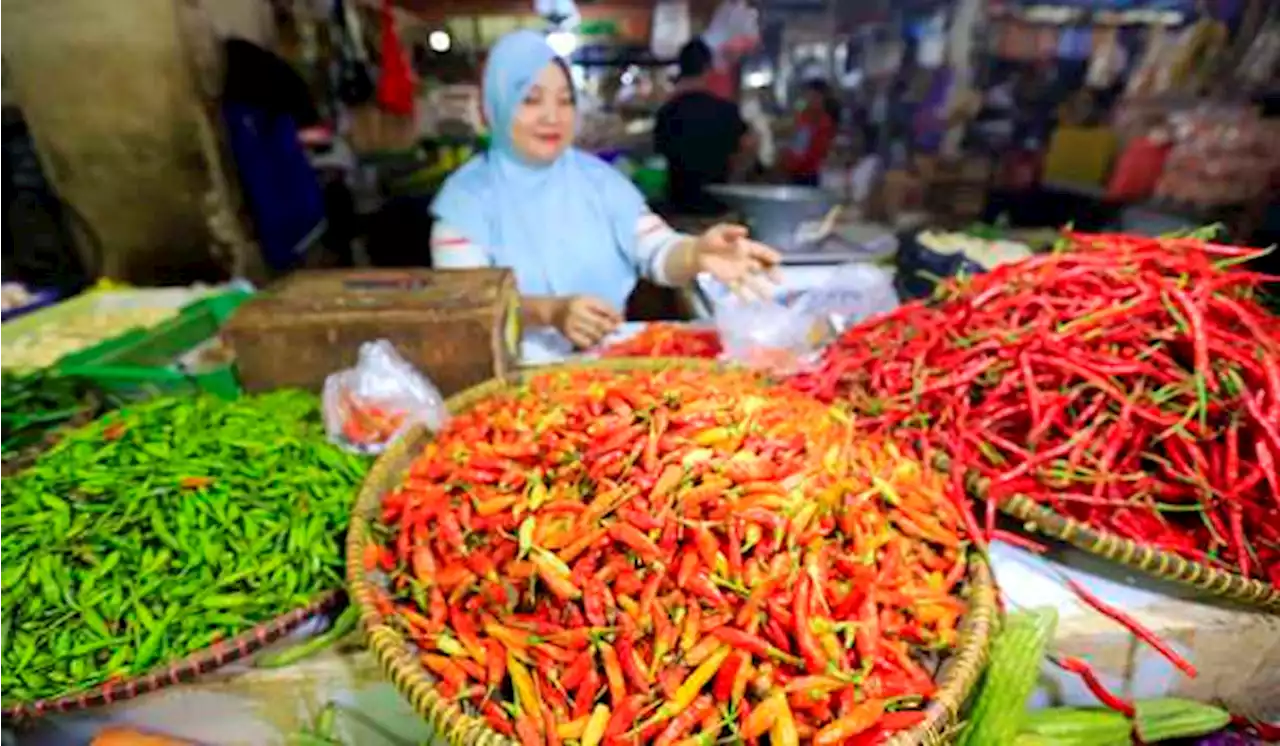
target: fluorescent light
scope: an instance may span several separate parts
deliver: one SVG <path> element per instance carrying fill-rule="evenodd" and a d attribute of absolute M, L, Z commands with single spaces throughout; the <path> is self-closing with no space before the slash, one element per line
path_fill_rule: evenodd
<path fill-rule="evenodd" d="M 429 48 L 436 53 L 445 53 L 449 51 L 451 47 L 452 41 L 448 32 L 443 30 L 435 30 L 430 33 L 427 40 Z"/>
<path fill-rule="evenodd" d="M 572 55 L 578 45 L 578 39 L 576 34 L 570 31 L 563 31 L 557 30 L 548 34 L 546 38 L 547 43 L 558 56 L 566 58 Z"/>

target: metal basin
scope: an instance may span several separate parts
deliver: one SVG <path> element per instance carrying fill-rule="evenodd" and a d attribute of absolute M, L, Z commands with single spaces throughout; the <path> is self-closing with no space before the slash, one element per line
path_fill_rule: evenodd
<path fill-rule="evenodd" d="M 783 252 L 804 248 L 796 241 L 797 230 L 803 223 L 821 221 L 838 201 L 838 196 L 820 188 L 786 185 L 720 185 L 707 186 L 707 192 L 723 202 L 740 215 L 751 230 L 753 238 Z"/>

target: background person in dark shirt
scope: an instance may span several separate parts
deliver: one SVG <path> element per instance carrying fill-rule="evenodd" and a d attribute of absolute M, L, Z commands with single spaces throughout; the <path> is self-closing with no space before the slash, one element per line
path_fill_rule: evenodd
<path fill-rule="evenodd" d="M 716 214 L 724 211 L 723 205 L 707 195 L 704 189 L 708 184 L 723 183 L 730 179 L 736 162 L 754 151 L 754 139 L 736 104 L 715 95 L 707 89 L 707 75 L 712 69 L 712 51 L 702 40 L 694 40 L 682 47 L 678 61 L 680 70 L 676 92 L 658 111 L 655 126 L 655 150 L 667 159 L 668 170 L 667 206 L 672 212 L 690 214 Z"/>

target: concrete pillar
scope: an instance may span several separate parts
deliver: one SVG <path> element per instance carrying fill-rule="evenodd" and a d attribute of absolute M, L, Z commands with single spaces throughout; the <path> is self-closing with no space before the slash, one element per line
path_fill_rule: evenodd
<path fill-rule="evenodd" d="M 206 161 L 200 145 L 200 104 L 187 54 L 179 34 L 174 0 L 131 0 L 122 3 L 97 0 L 9 0 L 3 32 L 3 48 L 11 97 L 20 106 L 29 123 L 46 171 L 61 197 L 86 219 L 103 251 L 98 269 L 103 275 L 138 282 L 184 282 L 210 271 L 209 241 L 201 201 L 209 185 Z"/>

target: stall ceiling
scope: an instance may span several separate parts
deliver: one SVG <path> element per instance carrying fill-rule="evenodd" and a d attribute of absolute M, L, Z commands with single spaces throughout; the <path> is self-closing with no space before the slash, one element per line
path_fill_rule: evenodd
<path fill-rule="evenodd" d="M 530 13 L 533 7 L 533 0 L 394 0 L 397 5 L 427 20 L 443 19 L 452 16 L 513 15 Z M 638 10 L 651 11 L 655 4 L 655 0 L 576 0 L 580 9 L 593 9 L 592 17 L 600 17 L 612 9 L 634 12 Z M 720 0 L 688 0 L 695 18 L 709 17 Z"/>

